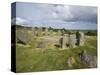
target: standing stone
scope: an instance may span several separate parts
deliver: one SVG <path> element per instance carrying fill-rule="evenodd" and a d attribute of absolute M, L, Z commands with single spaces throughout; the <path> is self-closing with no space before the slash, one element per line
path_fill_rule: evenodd
<path fill-rule="evenodd" d="M 63 49 L 66 48 L 66 38 L 67 37 L 63 36 L 63 43 L 62 47 Z"/>
<path fill-rule="evenodd" d="M 80 45 L 83 46 L 85 41 L 85 36 L 83 32 L 80 32 L 80 37 L 81 35 L 80 40 Z"/>
<path fill-rule="evenodd" d="M 67 36 L 63 36 L 60 38 L 60 42 L 61 48 L 65 49 L 66 47 L 66 42 L 67 44 L 66 37 Z"/>
<path fill-rule="evenodd" d="M 69 35 L 67 34 L 65 34 L 66 38 L 66 47 L 69 47 Z"/>
<path fill-rule="evenodd" d="M 69 34 L 69 47 L 72 48 L 70 47 L 74 48 L 76 43 L 76 35 L 75 34 L 71 34 L 70 36 Z"/>
<path fill-rule="evenodd" d="M 79 46 L 80 46 L 80 38 L 81 36 L 78 30 L 76 33 L 76 45 Z"/>
<path fill-rule="evenodd" d="M 26 45 L 29 41 L 29 36 L 27 32 L 25 31 L 17 31 L 16 35 L 17 39 L 17 43 L 22 43 L 20 44 Z"/>
<path fill-rule="evenodd" d="M 60 36 L 61 36 L 61 32 L 62 31 L 58 30 L 57 35 Z"/>

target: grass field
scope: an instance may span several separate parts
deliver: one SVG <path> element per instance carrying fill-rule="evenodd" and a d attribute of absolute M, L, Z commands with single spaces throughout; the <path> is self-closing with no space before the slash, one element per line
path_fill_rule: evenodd
<path fill-rule="evenodd" d="M 37 71 L 47 71 L 56 70 L 60 70 L 75 69 L 88 68 L 88 65 L 79 60 L 77 52 L 78 54 L 78 51 L 85 50 L 86 50 L 93 55 L 97 56 L 97 37 L 95 36 L 86 36 L 85 44 L 84 46 L 80 46 L 75 48 L 63 49 L 65 50 L 55 48 L 53 49 L 47 48 L 49 49 L 44 49 L 34 48 L 34 44 L 35 40 L 34 39 L 31 43 L 30 42 L 31 46 L 23 46 L 19 44 L 16 44 L 16 49 L 17 47 L 16 52 L 16 72 L 29 72 L 34 71 L 32 72 Z M 69 57 L 72 57 L 74 59 L 74 63 L 73 66 L 69 67 L 67 62 Z"/>

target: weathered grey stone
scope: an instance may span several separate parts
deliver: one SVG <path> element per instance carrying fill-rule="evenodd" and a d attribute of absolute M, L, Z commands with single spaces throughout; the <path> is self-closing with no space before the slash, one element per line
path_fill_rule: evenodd
<path fill-rule="evenodd" d="M 76 45 L 79 46 L 80 46 L 80 36 L 81 38 L 79 31 L 77 31 L 76 34 Z"/>
<path fill-rule="evenodd" d="M 17 31 L 16 36 L 17 38 L 17 42 L 25 45 L 27 44 L 29 40 L 29 36 L 27 32 L 25 31 Z"/>
<path fill-rule="evenodd" d="M 80 38 L 80 44 L 81 46 L 84 45 L 85 40 L 85 36 L 83 32 L 79 32 L 81 37 Z"/>
<path fill-rule="evenodd" d="M 60 42 L 61 48 L 65 49 L 67 46 L 66 45 L 67 41 L 66 36 L 62 36 L 60 39 Z"/>
<path fill-rule="evenodd" d="M 73 35 L 69 35 L 69 47 L 73 47 L 71 48 L 75 47 L 76 42 L 76 38 L 75 34 L 71 34 Z"/>
<path fill-rule="evenodd" d="M 79 54 L 80 60 L 84 62 L 90 66 L 88 67 L 96 67 L 97 65 L 97 57 L 90 54 L 85 50 L 80 53 Z"/>

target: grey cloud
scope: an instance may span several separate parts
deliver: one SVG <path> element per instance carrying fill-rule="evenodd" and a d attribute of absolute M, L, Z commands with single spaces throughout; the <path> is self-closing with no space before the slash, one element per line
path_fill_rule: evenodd
<path fill-rule="evenodd" d="M 55 25 L 60 27 L 62 27 L 58 25 L 60 24 L 61 26 L 61 24 L 66 27 L 67 25 L 72 27 L 74 28 L 77 26 L 73 27 L 75 26 L 73 25 L 80 24 L 80 28 L 85 24 L 86 29 L 88 24 L 89 27 L 88 28 L 92 26 L 94 28 L 92 25 L 94 25 L 96 28 L 97 20 L 97 7 L 83 6 L 66 5 L 56 4 L 50 4 L 34 3 L 25 3 L 21 2 L 20 4 L 20 2 L 16 4 L 17 6 L 16 13 L 16 17 L 18 17 L 22 19 L 27 20 L 28 22 L 21 20 L 16 20 L 20 22 L 17 23 L 21 23 L 21 21 L 24 25 L 25 23 L 28 24 L 32 25 L 37 24 L 48 24 L 48 27 L 51 23 L 51 25 Z"/>
<path fill-rule="evenodd" d="M 57 12 L 58 15 L 65 15 L 65 17 L 61 19 L 65 21 L 86 21 L 86 22 L 93 22 L 93 23 L 97 23 L 97 8 L 96 7 L 88 7 L 88 6 L 68 6 L 68 8 L 65 8 L 65 11 L 64 10 L 61 10 L 61 12 L 59 11 Z M 61 8 L 64 9 L 64 6 Z M 62 12 L 62 13 L 61 13 Z"/>

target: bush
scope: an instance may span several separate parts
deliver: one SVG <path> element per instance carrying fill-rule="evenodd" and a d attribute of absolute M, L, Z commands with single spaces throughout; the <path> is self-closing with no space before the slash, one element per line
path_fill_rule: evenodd
<path fill-rule="evenodd" d="M 87 34 L 85 35 L 92 36 L 96 36 L 97 35 L 97 31 L 89 31 L 85 33 Z"/>

